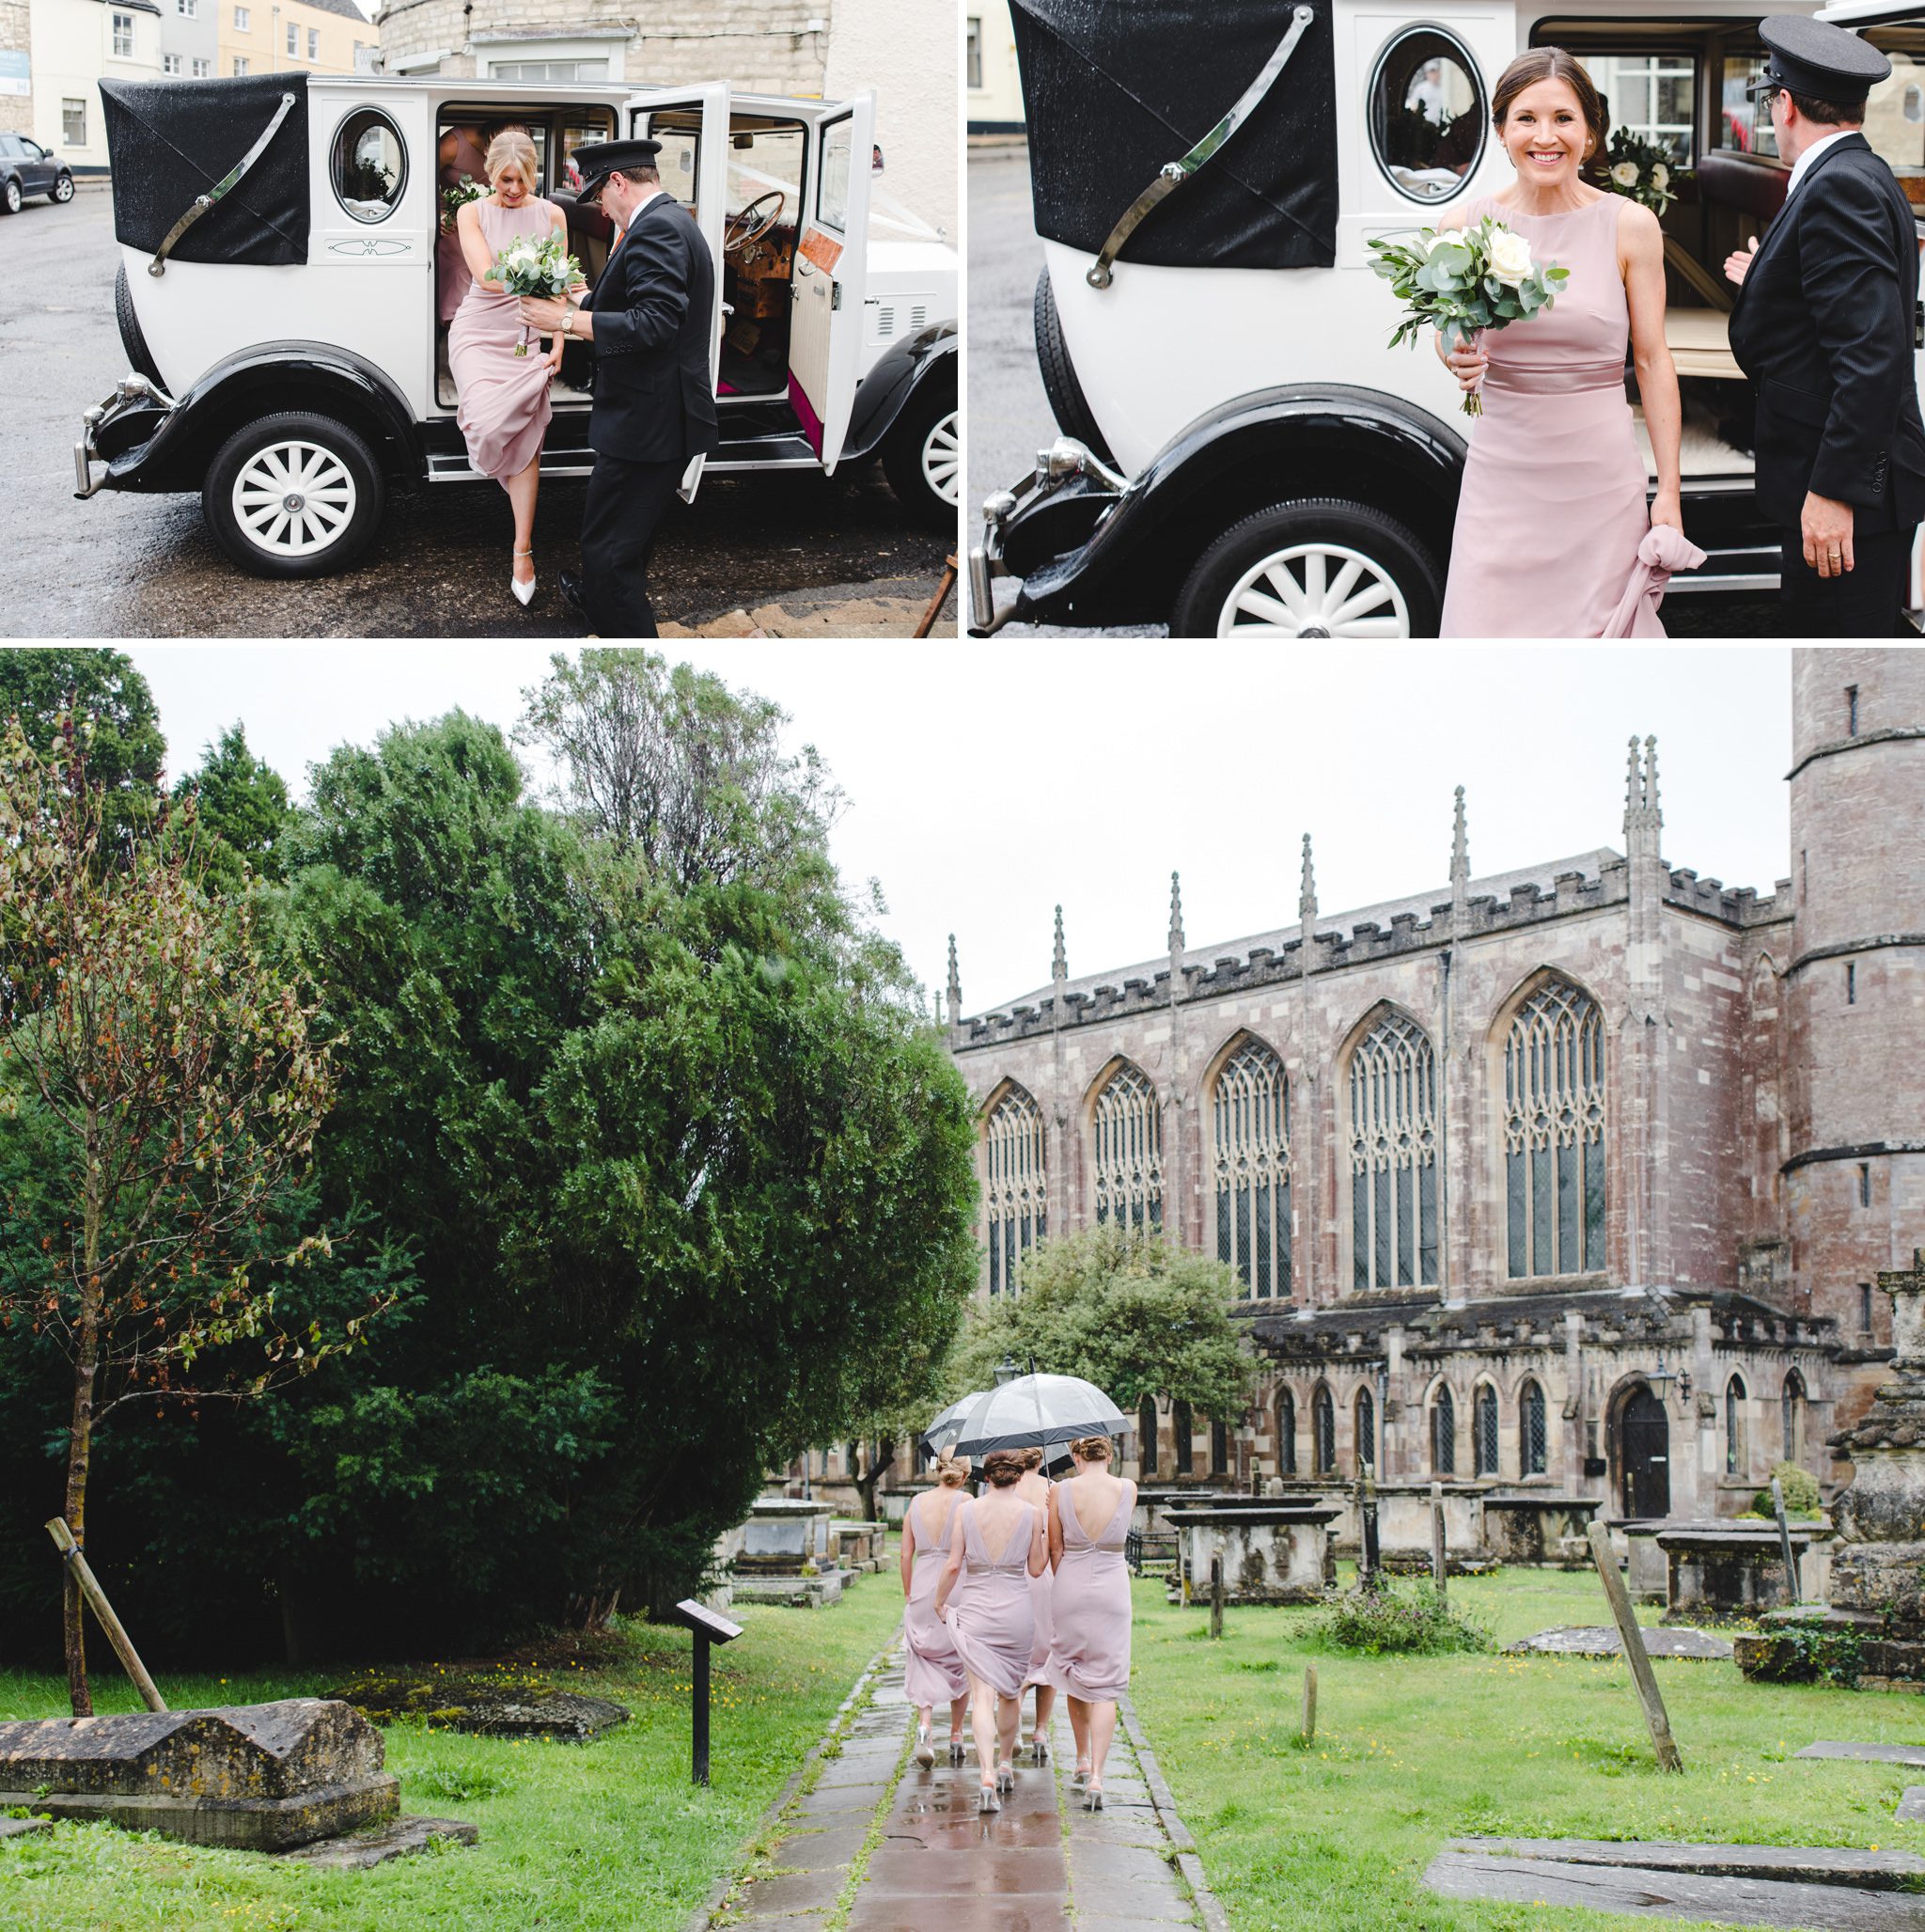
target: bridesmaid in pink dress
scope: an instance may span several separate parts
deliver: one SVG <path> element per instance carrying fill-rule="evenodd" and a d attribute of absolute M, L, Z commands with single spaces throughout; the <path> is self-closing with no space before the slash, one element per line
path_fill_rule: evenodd
<path fill-rule="evenodd" d="M 968 1697 L 968 1676 L 948 1627 L 934 1612 L 935 1593 L 949 1554 L 949 1539 L 970 1466 L 968 1459 L 942 1456 L 935 1465 L 938 1486 L 915 1499 L 904 1515 L 900 1569 L 905 1599 L 905 1692 L 919 1713 L 916 1762 L 927 1767 L 935 1762 L 931 1734 L 933 1706 L 942 1700 L 950 1703 L 949 1761 L 960 1764 L 963 1754 L 962 1736 Z"/>
<path fill-rule="evenodd" d="M 454 221 L 446 221 L 438 228 L 436 249 L 438 320 L 444 324 L 451 323 L 473 278 L 466 263 L 458 228 Z M 461 187 L 464 177 L 477 184 L 486 181 L 486 153 L 478 139 L 478 131 L 467 125 L 448 129 L 438 145 L 438 186 L 444 190 Z"/>
<path fill-rule="evenodd" d="M 531 601 L 535 585 L 532 545 L 540 452 L 552 412 L 548 390 L 565 345 L 558 335 L 545 355 L 521 322 L 518 299 L 489 278 L 497 254 L 518 236 L 567 235 L 562 211 L 534 194 L 540 169 L 532 141 L 523 129 L 508 127 L 492 140 L 485 160 L 492 194 L 462 206 L 456 228 L 472 282 L 453 319 L 449 341 L 450 364 L 459 397 L 458 418 L 473 466 L 500 482 L 509 497 L 515 521 L 510 590 L 524 606 Z"/>
<path fill-rule="evenodd" d="M 995 1451 L 984 1457 L 981 1470 L 989 1487 L 980 1497 L 959 1503 L 950 1531 L 950 1554 L 934 1599 L 938 1616 L 947 1613 L 950 1630 L 971 1681 L 973 1728 L 980 1777 L 979 1811 L 1000 1811 L 1000 1793 L 1013 1788 L 1013 1757 L 1019 1730 L 1022 1689 L 1029 1668 L 1033 1641 L 1033 1614 L 1027 1579 L 1039 1573 L 1049 1560 L 1042 1514 L 1014 1493 L 1024 1467 L 1020 1452 Z"/>
<path fill-rule="evenodd" d="M 1056 1693 L 1047 1673 L 1052 1642 L 1051 1601 L 1054 1575 L 1048 1566 L 1029 1579 L 1035 1626 L 1030 1668 L 1024 1688 L 1035 1691 L 1035 1707 L 1031 1744 L 1032 1762 L 1040 1767 L 1048 1761 L 1047 1733 Z M 1055 1486 L 1041 1472 L 1045 1453 L 1041 1447 L 1023 1452 L 1025 1468 L 1016 1492 L 1042 1513 L 1046 1523 L 1049 1501 Z"/>
<path fill-rule="evenodd" d="M 1049 1530 L 1051 1559 L 1055 1568 L 1054 1612 L 1055 1635 L 1049 1672 L 1055 1685 L 1065 1692 L 1078 1757 L 1073 1782 L 1084 1784 L 1086 1810 L 1103 1809 L 1103 1771 L 1117 1722 L 1117 1703 L 1127 1691 L 1130 1673 L 1132 1610 L 1124 1547 L 1135 1501 L 1136 1484 L 1109 1474 L 1111 1442 L 1106 1437 L 1091 1437 L 1071 1443 L 1078 1466 L 1074 1476 L 1053 1490 Z"/>
<path fill-rule="evenodd" d="M 1484 334 L 1479 347 L 1444 355 L 1466 390 L 1481 385 L 1484 412 L 1471 429 L 1439 635 L 1445 637 L 1602 637 L 1620 604 L 1651 525 L 1682 528 L 1680 455 L 1682 412 L 1677 379 L 1665 335 L 1663 238 L 1656 216 L 1638 204 L 1584 182 L 1582 167 L 1607 137 L 1604 107 L 1583 66 L 1562 49 L 1542 46 L 1513 60 L 1493 92 L 1493 121 L 1518 178 L 1500 196 L 1477 198 L 1438 226 L 1465 226 L 1492 214 L 1528 242 L 1533 260 L 1554 260 L 1572 271 L 1551 306 L 1534 317 Z M 1658 472 L 1658 489 L 1647 513 L 1646 474 L 1622 379 L 1628 339 Z M 1665 636 L 1653 607 L 1642 605 L 1632 635 Z"/>

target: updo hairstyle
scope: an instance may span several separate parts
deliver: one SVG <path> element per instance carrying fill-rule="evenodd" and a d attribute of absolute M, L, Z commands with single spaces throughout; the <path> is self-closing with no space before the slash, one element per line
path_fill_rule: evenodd
<path fill-rule="evenodd" d="M 1542 81 L 1556 80 L 1566 83 L 1575 94 L 1590 137 L 1583 159 L 1589 162 L 1605 145 L 1608 135 L 1604 105 L 1592 80 L 1581 62 L 1567 51 L 1557 46 L 1541 46 L 1525 52 L 1510 62 L 1500 76 L 1492 98 L 1492 121 L 1500 137 L 1510 107 L 1523 91 Z"/>
<path fill-rule="evenodd" d="M 1044 1459 L 1043 1450 L 1040 1447 L 1030 1447 L 1021 1452 L 1025 1472 L 1039 1470 L 1041 1467 Z"/>
<path fill-rule="evenodd" d="M 934 1472 L 939 1484 L 947 1488 L 959 1487 L 967 1481 L 972 1467 L 968 1457 L 956 1457 L 946 1453 L 938 1457 L 934 1465 Z"/>
<path fill-rule="evenodd" d="M 994 1451 L 984 1456 L 980 1470 L 991 1486 L 997 1488 L 1007 1488 L 1018 1482 L 1025 1471 L 1025 1464 L 1022 1451 Z"/>
<path fill-rule="evenodd" d="M 526 130 L 510 125 L 500 130 L 489 144 L 483 165 L 492 190 L 501 171 L 512 163 L 520 168 L 531 196 L 537 192 L 539 181 L 539 163 L 534 144 Z"/>
<path fill-rule="evenodd" d="M 1080 1462 L 1108 1464 L 1112 1452 L 1111 1438 L 1106 1436 L 1092 1436 L 1075 1439 L 1069 1445 L 1071 1453 Z"/>

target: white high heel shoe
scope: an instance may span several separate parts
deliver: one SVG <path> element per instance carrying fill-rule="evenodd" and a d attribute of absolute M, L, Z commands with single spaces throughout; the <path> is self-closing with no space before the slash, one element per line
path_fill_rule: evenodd
<path fill-rule="evenodd" d="M 511 572 L 510 586 L 512 593 L 524 608 L 530 605 L 537 587 L 533 575 L 525 583 L 515 577 Z M 532 549 L 524 550 L 516 549 L 512 554 L 516 557 L 532 557 Z"/>
<path fill-rule="evenodd" d="M 915 1762 L 920 1767 L 929 1767 L 933 1765 L 935 1754 L 928 1724 L 919 1724 L 917 1728 L 916 1742 L 914 1753 Z"/>

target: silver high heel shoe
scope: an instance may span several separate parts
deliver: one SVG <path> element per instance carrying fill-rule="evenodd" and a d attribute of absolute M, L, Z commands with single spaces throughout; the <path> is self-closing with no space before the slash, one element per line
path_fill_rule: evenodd
<path fill-rule="evenodd" d="M 925 1724 L 918 1724 L 916 1744 L 914 1753 L 915 1761 L 919 1767 L 930 1767 L 934 1764 L 935 1752 L 931 1743 L 929 1726 Z"/>
<path fill-rule="evenodd" d="M 948 1740 L 948 1758 L 953 1767 L 963 1763 L 966 1755 L 964 1744 L 961 1736 L 953 1734 Z"/>
<path fill-rule="evenodd" d="M 1084 1811 L 1092 1813 L 1101 1812 L 1103 1808 L 1103 1794 L 1101 1787 L 1085 1786 L 1083 1804 Z"/>
<path fill-rule="evenodd" d="M 524 583 L 514 576 L 511 572 L 510 585 L 511 590 L 517 601 L 524 607 L 530 605 L 536 589 L 536 580 L 533 576 Z M 516 549 L 512 554 L 516 557 L 532 557 L 532 549 L 524 550 Z"/>
<path fill-rule="evenodd" d="M 996 1787 L 999 1792 L 1013 1793 L 1015 1783 L 1012 1766 L 1007 1763 L 999 1763 L 996 1768 Z"/>
<path fill-rule="evenodd" d="M 1075 1765 L 1071 1781 L 1072 1787 L 1079 1789 L 1087 1785 L 1090 1773 L 1090 1766 L 1080 1762 Z"/>
<path fill-rule="evenodd" d="M 981 1785 L 978 1791 L 978 1814 L 999 1813 L 1002 1807 L 997 1791 L 991 1785 Z"/>
<path fill-rule="evenodd" d="M 1049 1762 L 1049 1747 L 1046 1737 L 1038 1734 L 1032 1738 L 1031 1751 L 1033 1763 L 1040 1767 Z"/>

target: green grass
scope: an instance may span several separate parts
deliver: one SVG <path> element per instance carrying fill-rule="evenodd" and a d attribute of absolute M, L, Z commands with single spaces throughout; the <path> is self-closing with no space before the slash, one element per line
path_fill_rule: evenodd
<path fill-rule="evenodd" d="M 1319 1647 L 1316 1610 L 1230 1610 L 1221 1643 L 1209 1642 L 1207 1610 L 1168 1608 L 1160 1584 L 1136 1584 L 1133 1693 L 1148 1735 L 1236 1932 L 1423 1928 L 1423 1932 L 1595 1932 L 1650 1926 L 1648 1918 L 1442 1900 L 1423 1887 L 1423 1871 L 1448 1836 L 1473 1833 L 1873 1846 L 1925 1852 L 1925 1825 L 1898 1825 L 1891 1815 L 1905 1784 L 1925 1775 L 1901 1767 L 1791 1760 L 1801 1746 L 1822 1737 L 1899 1743 L 1925 1738 L 1925 1700 L 1909 1695 L 1745 1684 L 1733 1664 L 1660 1660 L 1654 1667 L 1686 1768 L 1682 1778 L 1659 1773 L 1626 1665 L 1613 1661 L 1471 1656 L 1360 1658 Z M 1448 1591 L 1488 1620 L 1498 1646 L 1554 1625 L 1610 1623 L 1601 1586 L 1588 1575 L 1519 1570 L 1451 1581 Z M 1299 1742 L 1304 1666 L 1318 1671 L 1318 1731 L 1308 1751 Z"/>
<path fill-rule="evenodd" d="M 712 1654 L 712 1788 L 698 1792 L 689 1780 L 690 1638 L 680 1630 L 628 1625 L 618 1663 L 543 1673 L 628 1704 L 634 1720 L 587 1746 L 481 1739 L 403 1720 L 385 1728 L 388 1768 L 400 1776 L 403 1812 L 464 1818 L 479 1826 L 481 1842 L 347 1874 L 314 1873 L 262 1856 L 196 1849 L 150 1835 L 70 1824 L 0 1846 L 0 1926 L 28 1928 L 329 1927 L 358 1932 L 618 1928 L 625 1932 L 673 1932 L 745 1855 L 759 1820 L 900 1616 L 900 1594 L 892 1567 L 854 1584 L 839 1607 L 813 1612 L 747 1606 L 737 1612 L 745 1635 Z M 161 1673 L 162 1690 L 177 1707 L 321 1693 L 354 1674 L 338 1667 L 324 1673 L 278 1672 L 190 1680 Z M 0 1718 L 62 1716 L 68 1711 L 63 1679 L 0 1673 Z M 137 1707 L 103 1642 L 95 1675 L 101 1710 Z"/>

